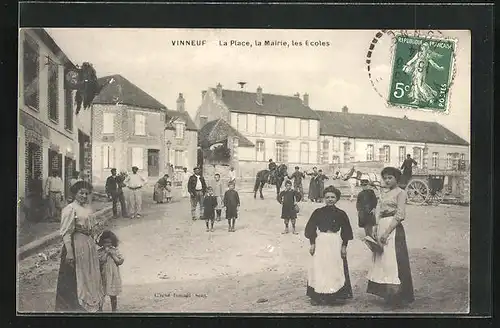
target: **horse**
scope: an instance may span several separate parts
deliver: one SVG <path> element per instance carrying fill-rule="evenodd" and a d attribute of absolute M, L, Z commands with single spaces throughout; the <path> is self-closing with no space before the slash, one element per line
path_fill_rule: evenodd
<path fill-rule="evenodd" d="M 254 187 L 254 200 L 256 196 L 258 190 L 260 193 L 260 199 L 264 199 L 263 195 L 262 190 L 265 184 L 268 183 L 270 171 L 267 169 L 259 171 L 257 174 Z M 274 185 L 276 185 L 276 192 L 278 198 L 280 191 L 281 187 L 286 177 L 288 177 L 287 168 L 286 164 L 280 164 L 275 170 Z"/>

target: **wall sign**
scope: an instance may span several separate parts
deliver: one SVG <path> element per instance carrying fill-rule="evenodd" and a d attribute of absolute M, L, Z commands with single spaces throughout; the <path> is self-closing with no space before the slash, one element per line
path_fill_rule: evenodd
<path fill-rule="evenodd" d="M 33 117 L 27 114 L 22 111 L 20 111 L 19 123 L 27 129 L 28 129 L 39 134 L 48 139 L 50 139 L 50 132 L 48 127 Z"/>

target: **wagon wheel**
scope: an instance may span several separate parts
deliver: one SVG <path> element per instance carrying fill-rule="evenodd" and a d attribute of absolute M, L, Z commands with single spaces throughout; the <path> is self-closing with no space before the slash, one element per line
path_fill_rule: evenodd
<path fill-rule="evenodd" d="M 439 190 L 441 191 L 436 191 L 431 195 L 429 197 L 429 202 L 433 204 L 434 205 L 438 205 L 442 203 L 444 198 L 444 190 Z"/>
<path fill-rule="evenodd" d="M 429 189 L 427 184 L 424 180 L 413 179 L 408 183 L 406 187 L 408 202 L 411 204 L 415 204 L 420 205 L 426 202 L 429 196 Z"/>

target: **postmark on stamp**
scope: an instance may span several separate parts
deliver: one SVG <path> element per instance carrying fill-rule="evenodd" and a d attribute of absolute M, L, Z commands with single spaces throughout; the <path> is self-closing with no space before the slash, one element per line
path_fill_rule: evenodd
<path fill-rule="evenodd" d="M 444 113 L 448 112 L 450 88 L 453 81 L 456 41 L 452 39 L 446 39 L 401 35 L 394 38 L 393 57 L 391 72 L 391 80 L 387 102 L 393 106 L 408 108 L 414 108 Z"/>

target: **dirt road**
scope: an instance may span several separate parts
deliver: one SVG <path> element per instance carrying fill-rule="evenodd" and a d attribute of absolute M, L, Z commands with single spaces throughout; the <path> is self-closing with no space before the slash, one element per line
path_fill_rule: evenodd
<path fill-rule="evenodd" d="M 357 238 L 348 245 L 348 258 L 354 298 L 345 305 L 333 307 L 312 307 L 305 296 L 306 270 L 309 260 L 308 243 L 303 234 L 303 229 L 310 214 L 319 204 L 303 203 L 297 224 L 299 235 L 282 235 L 283 225 L 279 205 L 268 193 L 266 200 L 254 200 L 250 194 L 241 193 L 241 217 L 236 224 L 236 232 L 228 233 L 226 221 L 217 222 L 214 233 L 206 233 L 204 222 L 191 220 L 188 199 L 182 199 L 172 204 L 150 205 L 144 212 L 144 217 L 139 220 L 120 219 L 112 222 L 112 228 L 121 240 L 120 250 L 126 258 L 121 270 L 124 287 L 118 301 L 120 312 L 194 312 L 341 313 L 365 313 L 384 312 L 384 305 L 376 297 L 366 294 L 366 276 L 371 255 Z M 399 312 L 447 313 L 468 311 L 469 261 L 469 207 L 441 205 L 437 206 L 408 206 L 405 225 L 415 290 L 416 300 L 410 307 Z M 58 259 L 50 259 L 34 270 L 24 270 L 34 259 L 27 259 L 20 263 L 19 311 L 53 311 Z M 347 212 L 356 235 L 361 236 L 353 201 L 341 200 L 337 205 Z M 109 300 L 104 308 L 109 311 Z"/>

